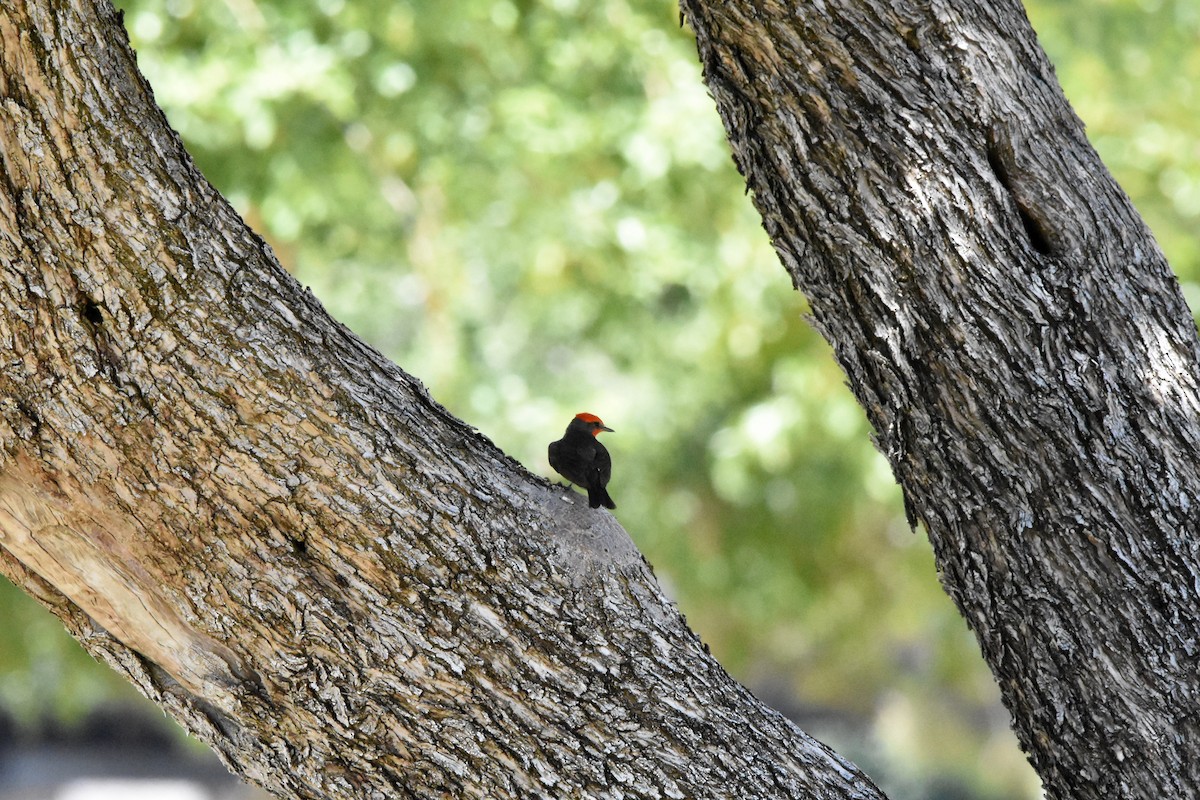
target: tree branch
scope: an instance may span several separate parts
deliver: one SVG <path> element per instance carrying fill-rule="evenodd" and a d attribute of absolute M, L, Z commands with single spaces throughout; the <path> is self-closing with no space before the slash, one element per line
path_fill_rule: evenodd
<path fill-rule="evenodd" d="M 0 570 L 58 614 L 78 638 L 221 754 L 231 768 L 283 797 L 880 797 L 862 773 L 751 697 L 721 670 L 663 595 L 631 541 L 610 515 L 569 501 L 435 404 L 419 384 L 332 320 L 196 171 L 138 73 L 118 16 L 106 0 L 13 0 L 0 9 L 0 335 L 9 354 L 0 370 Z"/>
<path fill-rule="evenodd" d="M 969 621 L 1000 684 L 1020 740 L 1053 798 L 1193 796 L 1200 781 L 1197 668 L 1200 570 L 1193 540 L 1200 497 L 1200 445 L 1197 341 L 1192 318 L 1154 240 L 1090 146 L 1017 2 L 909 3 L 846 0 L 809 4 L 681 2 L 735 154 L 784 266 L 811 301 L 815 322 L 830 341 L 905 492 L 911 522 L 925 521 L 945 587 Z"/>

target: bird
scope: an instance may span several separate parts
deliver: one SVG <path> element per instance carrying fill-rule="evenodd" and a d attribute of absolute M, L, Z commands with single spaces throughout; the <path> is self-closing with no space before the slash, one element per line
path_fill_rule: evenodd
<path fill-rule="evenodd" d="M 607 450 L 598 440 L 599 433 L 603 431 L 613 432 L 612 428 L 605 426 L 600 417 L 584 412 L 576 415 L 569 424 L 562 438 L 551 443 L 548 448 L 548 458 L 552 468 L 574 485 L 578 485 L 587 490 L 590 508 L 603 506 L 611 510 L 616 507 L 606 488 L 611 476 L 611 458 Z"/>

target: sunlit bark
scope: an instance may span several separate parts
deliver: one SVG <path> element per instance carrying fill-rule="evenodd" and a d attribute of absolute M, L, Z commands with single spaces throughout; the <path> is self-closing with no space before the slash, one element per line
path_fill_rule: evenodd
<path fill-rule="evenodd" d="M 723 673 L 662 594 L 642 559 L 614 518 L 531 475 L 433 402 L 419 384 L 332 320 L 196 171 L 137 71 L 117 14 L 102 0 L 7 0 L 0 8 L 0 332 L 0 570 L 62 618 L 74 635 L 222 755 L 229 767 L 281 796 L 310 798 L 729 797 L 875 798 L 880 794 L 856 769 L 761 704 Z"/>
<path fill-rule="evenodd" d="M 1200 641 L 1200 568 L 1195 537 L 1200 506 L 1200 445 L 1197 340 L 1191 315 L 1153 238 L 1088 143 L 1016 0 L 969 0 L 952 3 L 849 0 L 791 3 L 682 1 L 686 17 L 697 31 L 701 58 L 736 157 L 785 267 L 811 302 L 816 324 L 830 341 L 905 492 L 910 519 L 925 522 L 945 586 L 971 624 L 1013 716 L 1015 729 L 1051 798 L 1190 797 L 1200 792 Z"/>

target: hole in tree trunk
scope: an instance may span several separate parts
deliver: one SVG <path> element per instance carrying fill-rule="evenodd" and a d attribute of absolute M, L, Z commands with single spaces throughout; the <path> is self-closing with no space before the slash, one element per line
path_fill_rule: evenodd
<path fill-rule="evenodd" d="M 1002 144 L 994 134 L 989 139 L 986 154 L 989 165 L 999 181 L 1013 201 L 1016 211 L 1032 247 L 1040 254 L 1049 255 L 1054 252 L 1054 245 L 1047 229 L 1032 212 L 1033 205 L 1023 199 L 1023 194 L 1013 177 L 1011 166 L 1013 162 L 1013 155 L 1010 144 Z"/>
<path fill-rule="evenodd" d="M 91 300 L 86 300 L 82 307 L 81 312 L 85 320 L 93 326 L 98 326 L 103 324 L 103 314 L 98 304 Z"/>

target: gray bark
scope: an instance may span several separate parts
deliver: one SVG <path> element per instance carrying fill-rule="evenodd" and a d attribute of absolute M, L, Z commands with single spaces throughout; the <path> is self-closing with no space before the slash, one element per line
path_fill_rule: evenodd
<path fill-rule="evenodd" d="M 1193 320 L 1156 243 L 1085 138 L 1016 0 L 906 2 L 861 0 L 790 3 L 681 1 L 685 15 L 697 32 L 701 59 L 736 156 L 785 268 L 811 301 L 815 322 L 830 341 L 904 490 L 911 519 L 925 522 L 945 586 L 972 627 L 1012 714 L 1016 732 L 1052 798 L 1155 798 L 1200 796 L 1200 569 L 1196 534 L 1200 500 L 1198 348 Z"/>
<path fill-rule="evenodd" d="M 857 769 L 756 701 L 715 663 L 662 593 L 627 536 L 608 513 L 591 509 L 527 472 L 433 402 L 419 384 L 331 319 L 195 170 L 136 68 L 118 17 L 106 0 L 7 0 L 0 8 L 0 369 L 0 570 L 60 616 L 88 650 L 124 674 L 241 774 L 284 798 L 739 797 L 876 798 L 881 795 Z"/>

